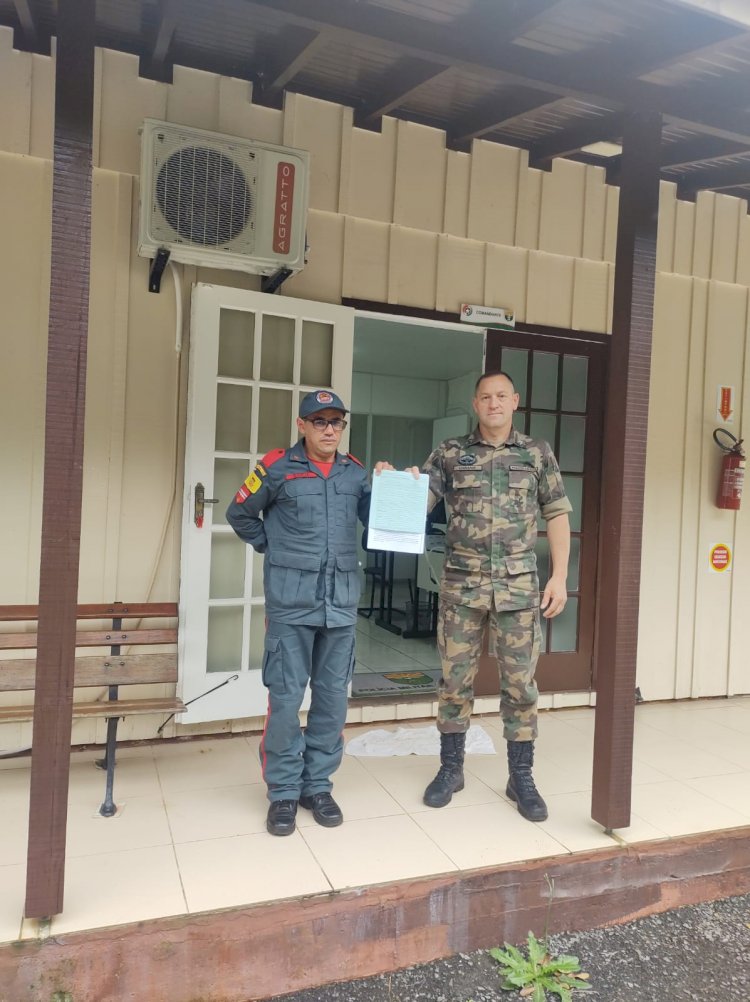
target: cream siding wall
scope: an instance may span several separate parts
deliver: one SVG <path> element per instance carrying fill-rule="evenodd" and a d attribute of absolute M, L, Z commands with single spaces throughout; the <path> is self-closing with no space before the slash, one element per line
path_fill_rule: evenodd
<path fill-rule="evenodd" d="M 174 348 L 174 300 L 170 275 L 158 297 L 146 291 L 148 263 L 135 254 L 140 124 L 144 117 L 161 118 L 224 133 L 308 148 L 312 155 L 309 265 L 283 287 L 286 295 L 335 302 L 344 297 L 454 312 L 466 300 L 513 308 L 521 321 L 600 332 L 610 332 L 618 194 L 597 168 L 560 160 L 549 173 L 529 169 L 526 152 L 483 141 L 474 142 L 471 155 L 447 150 L 443 132 L 386 117 L 379 134 L 354 128 L 350 109 L 288 93 L 283 112 L 253 105 L 250 84 L 176 66 L 172 85 L 140 79 L 136 57 L 99 50 L 96 62 L 95 160 L 91 311 L 80 600 L 178 598 L 186 371 Z M 662 184 L 655 331 L 644 535 L 643 593 L 638 678 L 647 699 L 750 691 L 750 665 L 744 657 L 750 630 L 750 503 L 736 516 L 712 508 L 719 453 L 711 441 L 717 383 L 731 382 L 748 406 L 747 295 L 750 278 L 750 226 L 743 201 L 706 193 L 693 204 L 676 201 L 674 185 Z M 41 507 L 45 349 L 47 320 L 54 64 L 50 58 L 12 51 L 12 32 L 0 28 L 0 92 L 14 98 L 0 103 L 0 220 L 2 224 L 0 287 L 4 318 L 0 411 L 6 433 L 1 465 L 9 519 L 0 527 L 0 550 L 10 571 L 0 579 L 0 602 L 34 602 L 37 591 Z M 258 288 L 255 276 L 184 267 L 184 317 L 194 280 Z M 712 540 L 734 544 L 735 568 L 725 576 L 706 573 L 706 548 Z"/>

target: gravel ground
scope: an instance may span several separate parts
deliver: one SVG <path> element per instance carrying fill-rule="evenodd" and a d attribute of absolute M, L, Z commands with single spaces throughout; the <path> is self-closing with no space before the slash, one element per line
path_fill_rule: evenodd
<path fill-rule="evenodd" d="M 574 998 L 594 1002 L 750 1002 L 750 895 L 682 908 L 622 925 L 576 933 L 555 935 L 549 940 L 553 954 L 569 953 L 579 957 L 582 969 L 590 974 L 591 990 L 574 994 Z M 461 955 L 391 974 L 275 997 L 286 1002 L 501 1002 L 511 1002 L 519 995 L 500 991 L 496 964 L 482 951 L 469 955 Z M 547 996 L 553 1002 L 558 1002 L 557 996 Z"/>

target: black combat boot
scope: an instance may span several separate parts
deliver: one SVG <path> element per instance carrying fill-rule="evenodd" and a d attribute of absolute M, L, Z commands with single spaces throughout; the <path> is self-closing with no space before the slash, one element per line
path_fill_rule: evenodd
<path fill-rule="evenodd" d="M 429 784 L 424 793 L 423 802 L 428 806 L 438 808 L 446 805 L 452 800 L 452 794 L 464 788 L 463 764 L 466 733 L 441 733 L 440 737 L 441 751 L 441 766 L 434 780 Z"/>
<path fill-rule="evenodd" d="M 532 774 L 534 741 L 507 741 L 509 778 L 506 789 L 506 796 L 517 804 L 518 811 L 525 818 L 531 821 L 538 822 L 546 820 L 548 816 L 546 804 L 536 788 Z"/>

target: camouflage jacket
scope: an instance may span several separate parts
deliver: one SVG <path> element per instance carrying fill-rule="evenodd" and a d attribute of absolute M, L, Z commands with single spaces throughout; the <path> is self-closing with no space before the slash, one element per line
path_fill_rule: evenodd
<path fill-rule="evenodd" d="M 429 475 L 430 509 L 444 498 L 448 521 L 445 557 L 440 592 L 442 600 L 478 608 L 491 608 L 493 596 L 497 610 L 525 609 L 539 604 L 539 591 L 535 550 L 538 514 L 547 520 L 571 511 L 556 459 L 547 443 L 512 431 L 507 441 L 498 447 L 483 441 L 477 428 L 470 435 L 444 441 L 432 452 L 422 470 Z"/>

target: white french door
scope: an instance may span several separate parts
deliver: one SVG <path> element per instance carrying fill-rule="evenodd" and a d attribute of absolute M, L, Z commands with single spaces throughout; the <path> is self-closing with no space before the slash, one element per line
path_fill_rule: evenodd
<path fill-rule="evenodd" d="M 349 308 L 199 283 L 193 288 L 192 304 L 179 615 L 179 693 L 185 702 L 201 696 L 179 720 L 186 724 L 262 715 L 267 705 L 260 672 L 264 637 L 263 558 L 238 538 L 225 520 L 225 509 L 259 458 L 270 450 L 291 445 L 297 438 L 295 421 L 300 396 L 315 388 L 332 388 L 348 403 L 351 391 L 354 311 Z M 195 514 L 201 487 L 206 500 L 202 524 Z"/>

